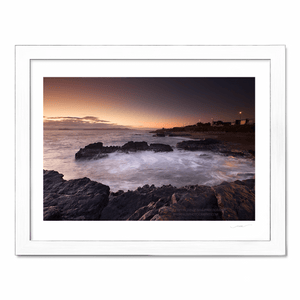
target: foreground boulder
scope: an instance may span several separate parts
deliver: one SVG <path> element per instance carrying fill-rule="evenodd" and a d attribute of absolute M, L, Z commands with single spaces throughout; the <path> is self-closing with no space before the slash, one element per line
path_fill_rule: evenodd
<path fill-rule="evenodd" d="M 103 146 L 103 143 L 101 142 L 90 144 L 85 147 L 80 149 L 75 155 L 75 159 L 97 159 L 105 157 L 110 153 L 117 152 L 125 152 L 123 153 L 142 151 L 167 152 L 174 151 L 170 145 L 155 143 L 148 145 L 147 142 L 135 142 L 131 141 L 121 146 Z"/>
<path fill-rule="evenodd" d="M 44 170 L 44 220 L 99 220 L 103 209 L 108 204 L 109 191 L 109 187 L 86 178 L 71 180 L 67 181 L 63 179 L 63 175 L 55 171 L 48 171 Z"/>

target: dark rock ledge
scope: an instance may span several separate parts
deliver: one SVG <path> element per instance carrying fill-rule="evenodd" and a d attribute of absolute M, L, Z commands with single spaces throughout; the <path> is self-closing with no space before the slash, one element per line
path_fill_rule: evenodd
<path fill-rule="evenodd" d="M 94 182 L 87 178 L 76 179 L 67 181 L 63 179 L 63 175 L 55 171 L 48 171 L 44 170 L 44 220 L 152 220 L 245 220 L 255 220 L 255 179 L 250 179 L 241 181 L 229 182 L 224 182 L 221 184 L 213 187 L 196 185 L 177 188 L 170 185 L 159 187 L 146 185 L 138 188 L 134 191 L 119 191 L 115 193 L 109 193 L 109 187 L 100 183 Z"/>
<path fill-rule="evenodd" d="M 75 155 L 75 159 L 96 159 L 106 157 L 110 153 L 117 152 L 123 152 L 127 153 L 130 152 L 145 151 L 164 152 L 168 152 L 173 151 L 172 147 L 168 145 L 156 143 L 150 144 L 150 146 L 145 142 L 135 142 L 131 141 L 121 146 L 103 146 L 103 143 L 101 142 L 90 144 L 85 147 L 80 149 Z"/>
<path fill-rule="evenodd" d="M 108 204 L 109 192 L 109 187 L 100 183 L 92 181 L 87 178 L 76 179 L 67 181 L 63 179 L 63 175 L 55 171 L 50 171 L 44 170 L 44 220 L 99 220 L 103 209 Z"/>
<path fill-rule="evenodd" d="M 88 159 L 98 159 L 102 158 L 107 157 L 109 153 L 117 152 L 121 152 L 125 153 L 141 151 L 168 152 L 174 151 L 170 145 L 155 143 L 148 145 L 147 142 L 135 142 L 131 141 L 121 146 L 103 146 L 103 143 L 101 142 L 90 144 L 79 150 L 75 155 L 75 160 Z M 211 151 L 222 155 L 236 157 L 241 157 L 254 159 L 254 152 L 238 150 L 233 146 L 227 143 L 215 139 L 209 138 L 201 140 L 193 140 L 183 141 L 176 144 L 176 148 L 181 150 L 190 151 Z"/>
<path fill-rule="evenodd" d="M 193 140 L 183 141 L 176 144 L 176 148 L 189 151 L 210 151 L 221 154 L 221 155 L 237 157 L 254 158 L 254 153 L 252 153 L 248 151 L 244 151 L 238 150 L 233 147 L 227 143 L 225 143 L 216 139 L 208 138 L 201 140 Z"/>

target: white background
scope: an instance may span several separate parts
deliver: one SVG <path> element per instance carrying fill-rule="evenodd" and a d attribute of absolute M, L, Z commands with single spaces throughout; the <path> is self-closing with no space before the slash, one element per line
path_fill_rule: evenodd
<path fill-rule="evenodd" d="M 228 60 L 141 60 L 137 61 L 127 60 L 104 61 L 100 60 L 84 60 L 70 61 L 58 60 L 54 61 L 46 60 L 31 61 L 31 146 L 32 152 L 31 179 L 34 183 L 31 188 L 31 239 L 36 240 L 72 240 L 156 240 L 178 240 L 182 241 L 193 240 L 270 240 L 270 190 L 265 188 L 269 183 L 270 178 L 270 114 L 270 62 L 266 60 L 240 60 L 236 61 Z M 182 77 L 255 77 L 256 142 L 255 173 L 256 182 L 255 191 L 256 204 L 255 221 L 227 222 L 196 221 L 148 222 L 117 222 L 112 221 L 78 222 L 44 222 L 42 213 L 43 209 L 43 176 L 42 172 L 43 166 L 43 127 L 42 123 L 43 109 L 43 77 L 73 77 L 137 77 L 141 76 Z"/>
<path fill-rule="evenodd" d="M 300 23 L 298 16 L 297 1 L 212 1 L 95 1 L 12 1 L 2 3 L 0 21 L 1 31 L 1 148 L 2 167 L 0 172 L 1 198 L 1 240 L 0 255 L 1 259 L 0 298 L 5 299 L 87 299 L 91 298 L 112 299 L 220 299 L 294 299 L 298 294 L 298 277 L 300 245 L 299 240 L 299 198 L 298 185 L 299 153 L 298 133 L 300 105 L 299 83 L 300 42 L 298 38 L 298 30 Z M 113 257 L 15 257 L 14 252 L 14 75 L 14 44 L 151 44 L 248 45 L 286 44 L 287 48 L 287 227 L 288 255 L 284 257 Z"/>

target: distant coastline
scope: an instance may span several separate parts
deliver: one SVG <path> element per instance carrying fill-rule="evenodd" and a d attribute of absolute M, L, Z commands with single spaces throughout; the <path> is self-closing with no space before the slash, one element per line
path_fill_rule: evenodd
<path fill-rule="evenodd" d="M 165 136 L 169 136 L 186 137 L 192 139 L 204 139 L 211 138 L 216 139 L 223 142 L 230 151 L 246 151 L 250 153 L 255 157 L 255 124 L 251 125 L 240 125 L 218 126 L 212 126 L 205 124 L 198 124 L 196 125 L 191 125 L 187 126 L 170 128 L 166 129 L 164 128 L 153 131 L 150 131 L 150 133 L 154 133 L 157 137 L 163 138 Z"/>

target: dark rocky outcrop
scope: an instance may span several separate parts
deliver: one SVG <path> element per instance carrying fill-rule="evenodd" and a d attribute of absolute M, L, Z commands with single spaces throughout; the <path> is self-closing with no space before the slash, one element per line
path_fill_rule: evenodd
<path fill-rule="evenodd" d="M 154 135 L 152 136 L 154 137 L 165 137 L 165 134 L 163 133 L 158 133 Z"/>
<path fill-rule="evenodd" d="M 149 146 L 148 150 L 156 152 L 169 152 L 173 151 L 172 147 L 168 145 L 165 144 L 153 143 Z"/>
<path fill-rule="evenodd" d="M 180 188 L 176 188 L 170 185 L 156 188 L 157 187 L 147 185 L 134 191 L 111 193 L 109 203 L 102 213 L 101 220 L 149 220 L 153 221 L 158 220 L 255 220 L 255 202 L 254 179 L 252 180 L 236 181 L 232 183 L 225 182 L 220 185 L 214 187 L 204 186 L 189 186 Z"/>
<path fill-rule="evenodd" d="M 250 179 L 241 181 L 225 182 L 219 185 L 213 187 L 196 185 L 177 188 L 170 185 L 159 187 L 146 185 L 138 188 L 134 191 L 121 191 L 109 193 L 109 187 L 86 178 L 67 181 L 63 179 L 63 175 L 55 171 L 44 171 L 44 220 L 145 220 L 143 221 L 169 220 L 255 220 L 255 179 Z"/>
<path fill-rule="evenodd" d="M 187 150 L 191 151 L 204 150 L 213 150 L 217 149 L 216 146 L 216 145 L 221 143 L 220 141 L 215 139 L 209 138 L 201 140 L 193 140 L 183 141 L 176 144 L 176 147 L 179 149 Z"/>
<path fill-rule="evenodd" d="M 55 171 L 48 171 L 44 170 L 44 220 L 99 220 L 103 209 L 108 204 L 109 191 L 109 187 L 97 182 L 92 181 L 87 178 L 76 179 L 67 181 L 63 179 L 63 175 Z"/>
<path fill-rule="evenodd" d="M 215 139 L 209 138 L 205 138 L 207 139 L 199 140 L 193 140 L 183 141 L 176 144 L 176 148 L 189 151 L 210 151 L 223 155 L 227 156 L 238 157 L 252 158 L 255 156 L 249 151 L 245 151 L 234 149 L 233 148 L 231 144 L 222 142 L 222 141 Z"/>
<path fill-rule="evenodd" d="M 170 204 L 172 194 L 176 192 L 176 190 L 181 190 L 174 187 L 170 185 L 166 186 L 158 187 L 146 185 L 139 188 L 134 191 L 111 193 L 109 199 L 109 203 L 103 211 L 101 216 L 101 220 L 126 220 L 131 217 L 131 220 L 139 219 L 137 217 L 132 215 L 139 209 L 149 205 L 152 201 L 154 203 L 153 206 L 149 206 L 147 211 L 153 209 L 166 205 Z"/>
<path fill-rule="evenodd" d="M 218 200 L 218 205 L 222 212 L 222 220 L 255 220 L 255 179 L 250 179 L 242 181 L 236 181 L 231 183 L 225 182 L 220 185 L 214 187 L 215 194 Z"/>
<path fill-rule="evenodd" d="M 157 220 L 221 220 L 222 215 L 220 210 L 218 206 L 217 199 L 215 195 L 214 191 L 211 187 L 205 186 L 196 186 L 192 188 L 188 188 L 183 192 L 178 192 L 172 195 L 171 200 L 171 204 L 168 206 L 164 206 L 159 209 L 157 214 L 153 216 L 152 221 Z"/>
<path fill-rule="evenodd" d="M 155 143 L 148 145 L 147 142 L 135 142 L 131 141 L 121 146 L 103 146 L 103 143 L 101 142 L 90 144 L 85 147 L 80 149 L 75 155 L 75 159 L 97 159 L 105 157 L 110 153 L 117 152 L 125 152 L 123 153 L 142 151 L 167 152 L 173 151 L 172 147 L 168 145 Z"/>

